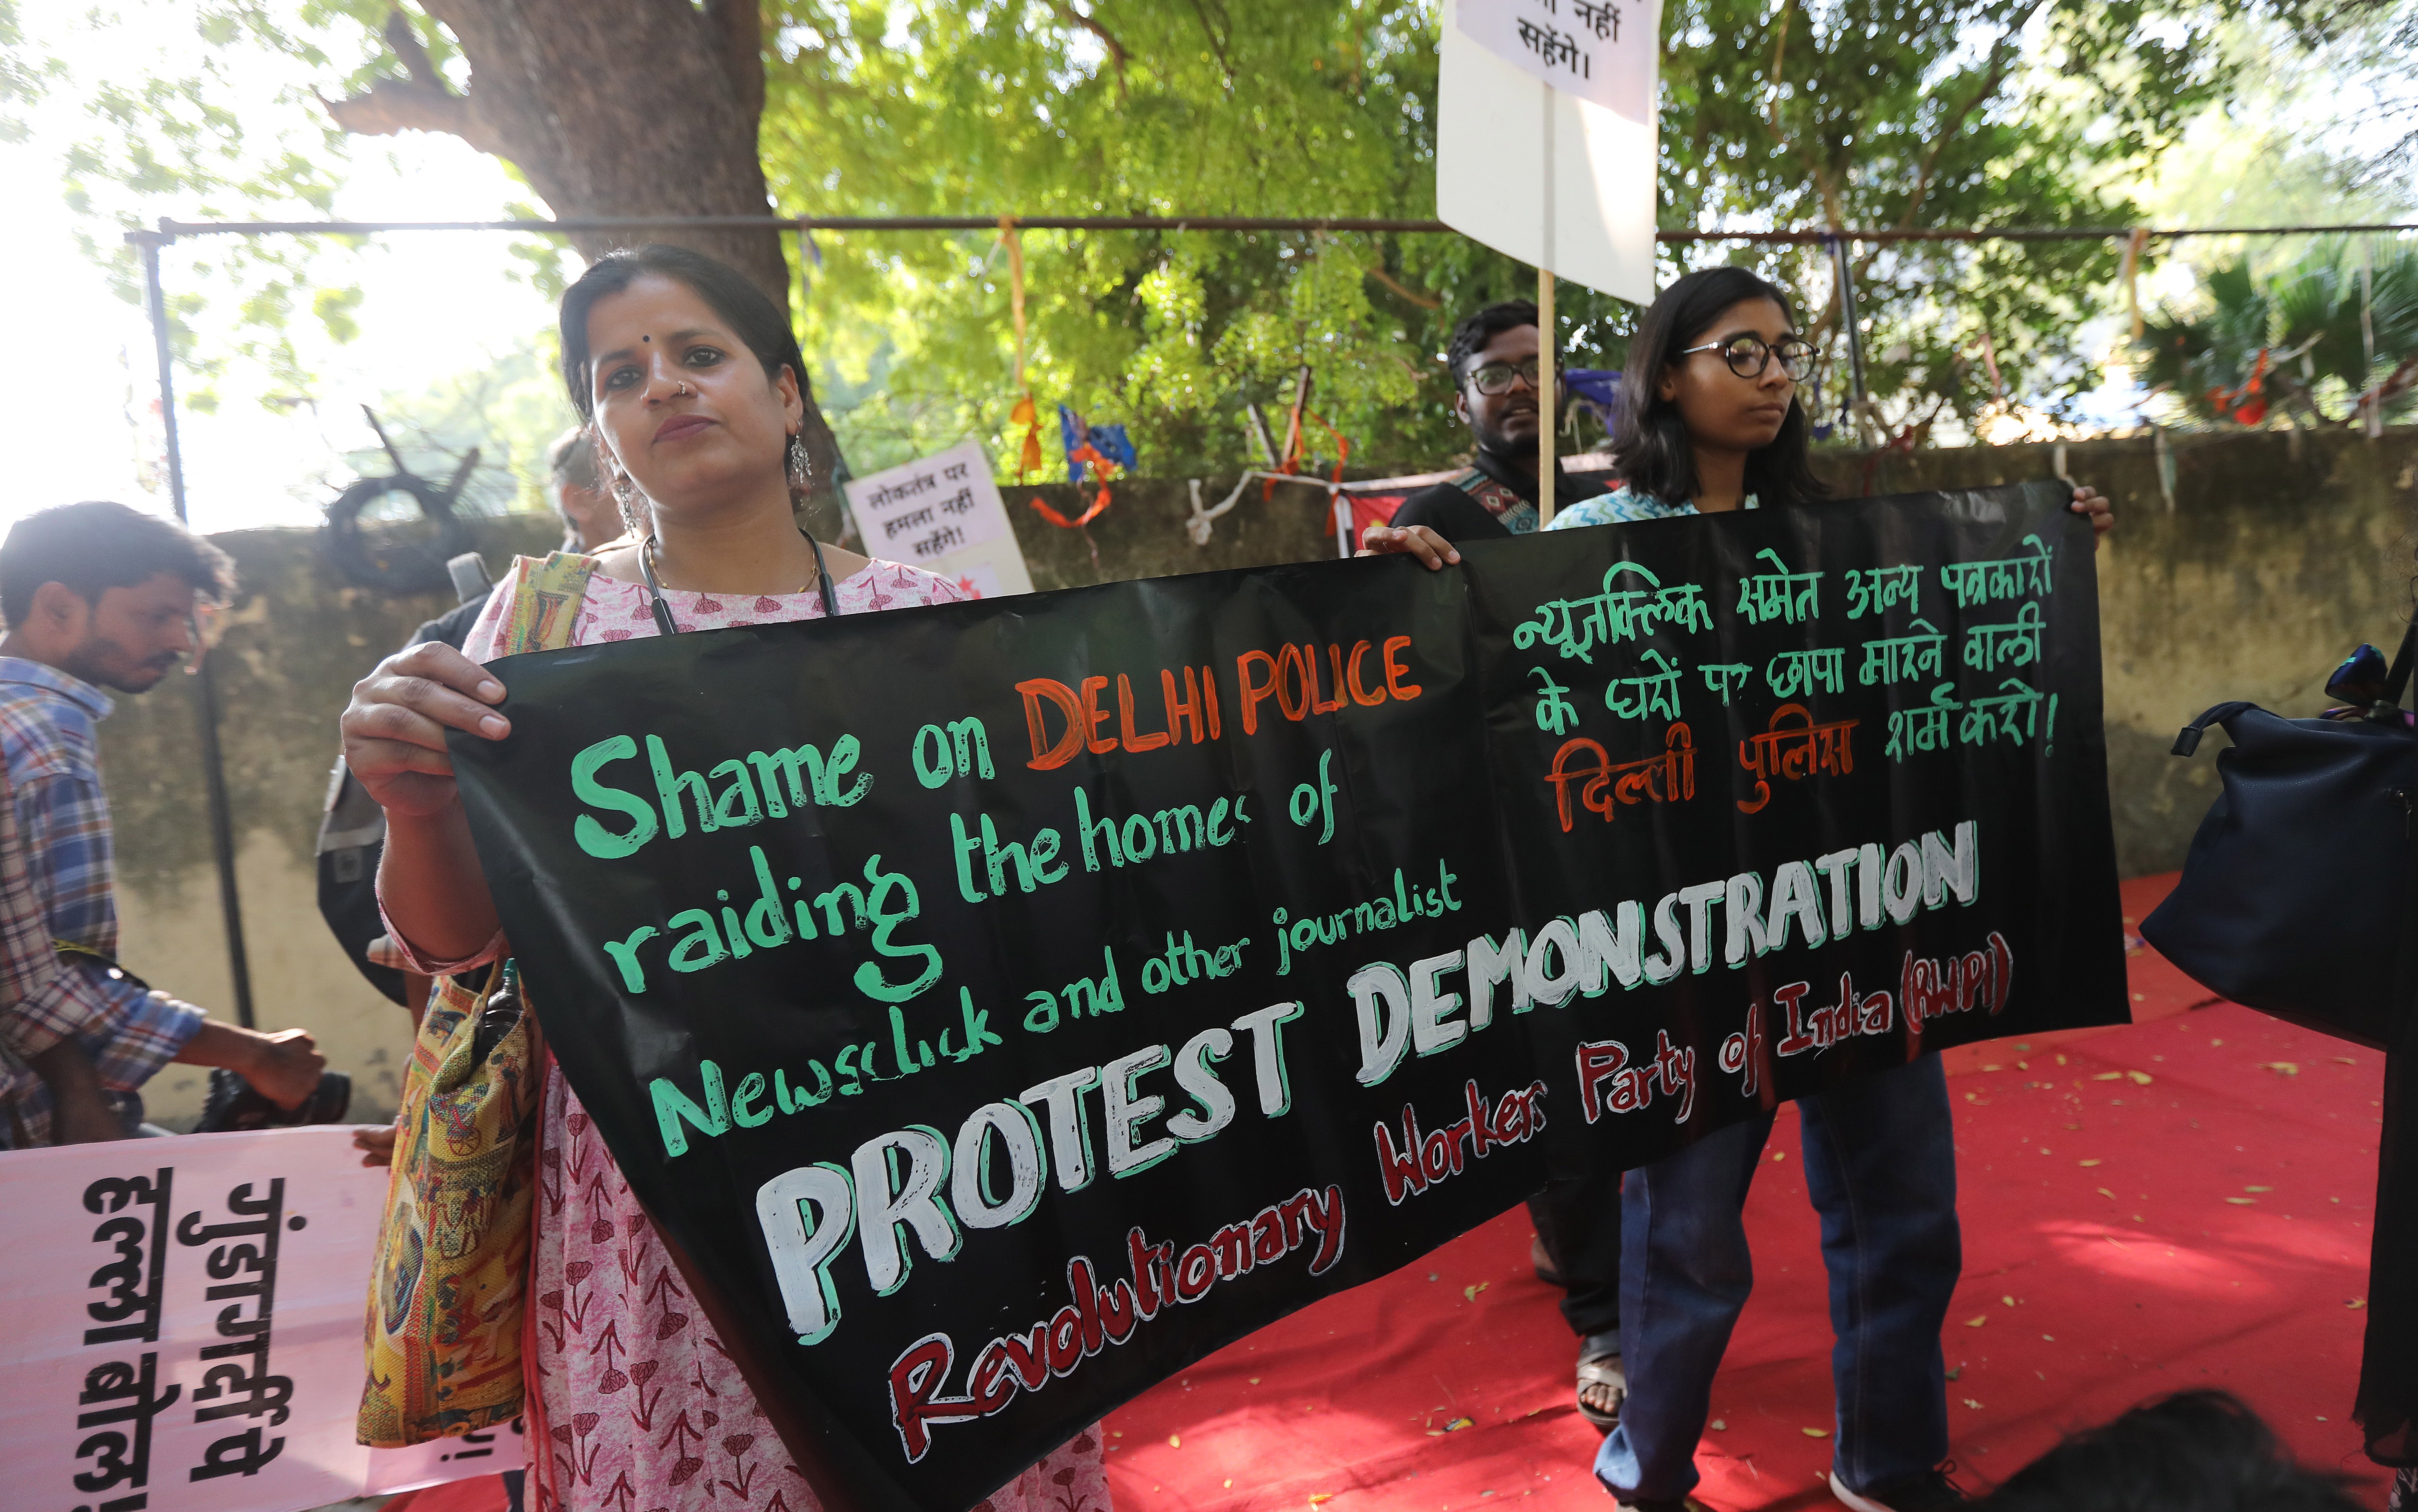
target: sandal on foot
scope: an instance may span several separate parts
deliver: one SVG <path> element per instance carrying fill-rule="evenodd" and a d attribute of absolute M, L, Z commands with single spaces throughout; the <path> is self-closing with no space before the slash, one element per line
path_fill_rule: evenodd
<path fill-rule="evenodd" d="M 1577 1407 L 1581 1415 L 1600 1432 L 1608 1433 L 1617 1425 L 1628 1389 L 1620 1355 L 1615 1352 L 1580 1358 L 1576 1370 Z M 1586 1399 L 1590 1388 L 1608 1390 L 1613 1399 L 1608 1411 L 1594 1406 Z"/>

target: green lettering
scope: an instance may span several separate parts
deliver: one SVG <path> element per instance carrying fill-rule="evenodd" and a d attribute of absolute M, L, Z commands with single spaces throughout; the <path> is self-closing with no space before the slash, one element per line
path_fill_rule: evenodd
<path fill-rule="evenodd" d="M 653 807 L 635 795 L 597 781 L 597 771 L 609 762 L 635 757 L 638 746 L 631 737 L 622 734 L 592 744 L 575 755 L 570 769 L 574 795 L 585 804 L 627 816 L 632 827 L 619 834 L 609 831 L 593 817 L 583 813 L 574 822 L 575 841 L 585 852 L 601 859 L 618 859 L 632 854 L 659 832 Z"/>

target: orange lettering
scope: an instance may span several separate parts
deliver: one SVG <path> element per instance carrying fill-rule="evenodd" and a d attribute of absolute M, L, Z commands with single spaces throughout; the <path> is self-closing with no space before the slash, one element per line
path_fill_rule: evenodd
<path fill-rule="evenodd" d="M 1170 738 L 1180 741 L 1181 721 L 1188 721 L 1191 743 L 1198 744 L 1202 742 L 1201 701 L 1194 670 L 1187 665 L 1184 670 L 1185 695 L 1180 700 L 1177 695 L 1174 672 L 1163 668 L 1161 673 L 1163 695 L 1166 708 L 1166 724 Z"/>
<path fill-rule="evenodd" d="M 1281 710 L 1289 720 L 1299 722 L 1307 714 L 1312 691 L 1308 685 L 1314 675 L 1309 669 L 1314 666 L 1314 657 L 1306 662 L 1300 646 L 1288 643 L 1279 651 L 1277 664 L 1277 696 Z M 1287 683 L 1287 671 L 1293 674 L 1293 684 L 1289 695 Z"/>
<path fill-rule="evenodd" d="M 1373 707 L 1385 701 L 1385 694 L 1381 690 L 1372 693 L 1364 689 L 1358 675 L 1362 659 L 1371 648 L 1371 642 L 1364 640 L 1356 643 L 1352 649 L 1346 664 L 1347 669 L 1343 680 L 1350 695 L 1354 702 L 1365 707 Z"/>
<path fill-rule="evenodd" d="M 1083 719 L 1087 729 L 1085 744 L 1093 754 L 1106 754 L 1118 748 L 1114 738 L 1101 739 L 1099 727 L 1113 716 L 1100 704 L 1100 695 L 1108 688 L 1109 680 L 1106 677 L 1091 677 L 1082 680 L 1080 699 L 1083 707 Z"/>
<path fill-rule="evenodd" d="M 1310 705 L 1313 711 L 1323 713 L 1337 711 L 1347 706 L 1342 685 L 1341 650 L 1339 645 L 1330 643 L 1328 649 L 1333 675 L 1329 685 L 1338 690 L 1332 701 L 1324 701 L 1319 698 L 1315 680 L 1317 658 L 1315 645 L 1306 648 L 1310 673 Z"/>
<path fill-rule="evenodd" d="M 1280 675 L 1276 658 L 1262 650 L 1254 649 L 1241 653 L 1236 660 L 1245 731 L 1247 735 L 1255 733 L 1258 705 L 1276 694 Z M 1269 680 L 1266 684 L 1255 687 L 1247 672 L 1255 660 L 1268 668 Z"/>
<path fill-rule="evenodd" d="M 1023 701 L 1033 756 L 1027 766 L 1033 770 L 1047 771 L 1067 764 L 1082 746 L 1081 705 L 1074 692 L 1056 680 L 1044 678 L 1016 683 Z M 1048 740 L 1043 711 L 1044 700 L 1059 708 L 1068 722 L 1064 732 L 1054 743 Z"/>
<path fill-rule="evenodd" d="M 1212 666 L 1205 665 L 1201 668 L 1201 694 L 1205 706 L 1206 721 L 1209 737 L 1213 741 L 1221 738 L 1219 701 Z M 1186 675 L 1187 689 L 1191 686 L 1192 671 L 1187 667 Z"/>
<path fill-rule="evenodd" d="M 1155 749 L 1167 745 L 1170 741 L 1170 732 L 1157 732 L 1147 736 L 1138 736 L 1134 727 L 1134 701 L 1129 678 L 1121 672 L 1117 677 L 1120 730 L 1124 748 L 1131 753 Z M 1170 731 L 1174 727 L 1170 721 Z"/>
<path fill-rule="evenodd" d="M 1407 674 L 1408 669 L 1397 661 L 1397 649 L 1411 645 L 1412 638 L 1404 634 L 1386 638 L 1383 645 L 1382 652 L 1388 694 L 1399 701 L 1416 698 L 1423 691 L 1420 685 L 1405 683 L 1400 680 Z"/>

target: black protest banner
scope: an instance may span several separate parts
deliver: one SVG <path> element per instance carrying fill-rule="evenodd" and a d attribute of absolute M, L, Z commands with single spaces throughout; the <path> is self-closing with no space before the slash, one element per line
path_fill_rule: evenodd
<path fill-rule="evenodd" d="M 1630 1168 L 1752 1110 L 1960 1041 L 2121 1019 L 2126 1004 L 2104 760 L 2091 536 L 2051 484 L 1562 532 L 1475 547 L 1443 573 L 1397 558 L 1228 573 L 532 655 L 498 663 L 515 735 L 453 748 L 486 872 L 555 1052 L 637 1193 L 709 1284 L 803 1465 L 865 1507 L 964 1508 L 1134 1393 L 1312 1299 L 1397 1268 L 1586 1161 Z"/>

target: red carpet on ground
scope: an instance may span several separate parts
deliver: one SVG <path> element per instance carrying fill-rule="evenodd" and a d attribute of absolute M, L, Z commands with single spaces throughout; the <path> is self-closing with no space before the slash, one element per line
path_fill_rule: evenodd
<path fill-rule="evenodd" d="M 2248 1399 L 2307 1463 L 2358 1475 L 2362 1500 L 2380 1508 L 2387 1478 L 2365 1460 L 2349 1413 L 2359 1364 L 2382 1056 L 2215 1000 L 2144 947 L 2130 959 L 2135 1024 L 1951 1051 L 1967 1268 L 1946 1332 L 1954 1459 L 1968 1489 L 1994 1485 L 2074 1428 L 2101 1422 L 2143 1398 L 2189 1386 L 2216 1385 Z M 1601 1512 L 1611 1504 L 1587 1470 L 1599 1441 L 1572 1406 L 1573 1340 L 1526 1260 L 1531 1227 L 1521 1208 L 1390 1276 L 1319 1304 L 1213 1356 L 1110 1417 L 1111 1484 L 1122 1511 L 1500 1507 L 1507 1502 Z M 1700 1500 L 1717 1512 L 1837 1506 L 1824 1487 L 1833 1421 L 1824 1278 L 1791 1116 L 1782 1115 L 1747 1208 L 1758 1278 L 1714 1389 L 1714 1423 L 1699 1447 Z M 2163 896 L 2171 877 L 2126 884 L 2128 925 Z"/>

